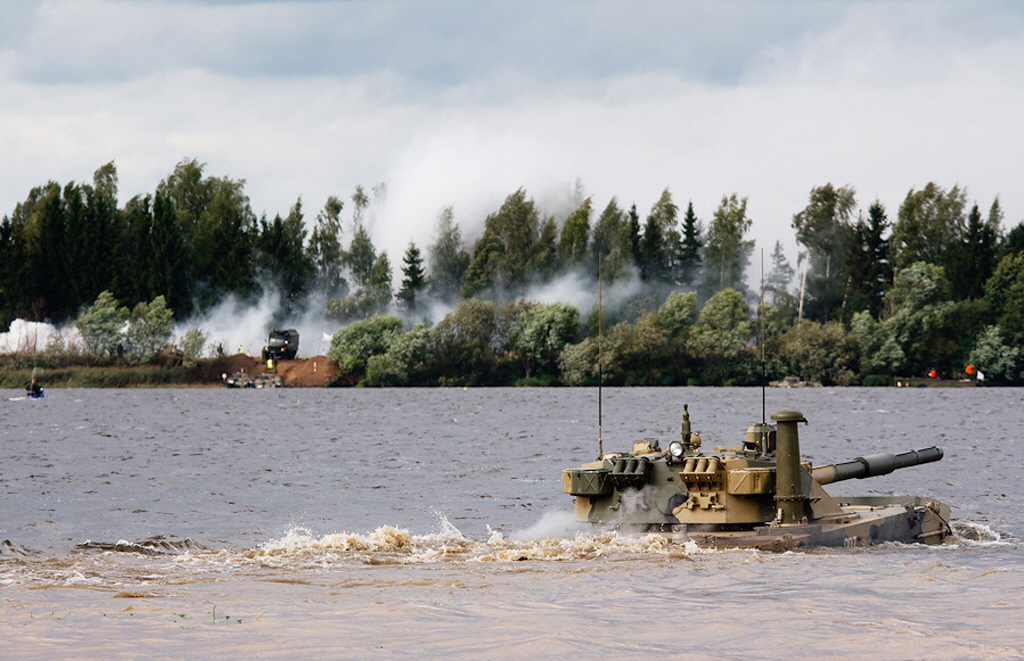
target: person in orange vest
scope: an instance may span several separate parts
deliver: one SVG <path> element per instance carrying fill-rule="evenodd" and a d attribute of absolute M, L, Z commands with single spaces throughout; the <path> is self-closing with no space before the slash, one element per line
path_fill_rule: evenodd
<path fill-rule="evenodd" d="M 933 367 L 928 373 L 928 377 L 932 379 L 937 378 L 937 372 Z"/>

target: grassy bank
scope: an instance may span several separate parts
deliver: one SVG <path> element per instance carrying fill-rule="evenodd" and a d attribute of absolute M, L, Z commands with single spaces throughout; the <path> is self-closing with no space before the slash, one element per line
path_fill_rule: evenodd
<path fill-rule="evenodd" d="M 218 359 L 200 361 L 193 367 L 150 365 L 127 366 L 119 365 L 84 365 L 41 367 L 27 367 L 23 365 L 0 365 L 0 389 L 24 389 L 31 380 L 34 371 L 37 381 L 45 388 L 111 388 L 192 386 L 221 385 L 226 366 Z"/>

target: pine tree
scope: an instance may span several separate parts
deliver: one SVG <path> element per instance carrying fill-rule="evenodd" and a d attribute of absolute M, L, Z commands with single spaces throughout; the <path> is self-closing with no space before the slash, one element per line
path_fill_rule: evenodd
<path fill-rule="evenodd" d="M 362 288 L 369 285 L 373 266 L 377 256 L 373 243 L 365 227 L 360 223 L 355 226 L 349 249 L 345 255 L 345 261 L 349 268 L 352 281 L 357 288 Z"/>
<path fill-rule="evenodd" d="M 423 266 L 423 261 L 420 251 L 411 241 L 403 257 L 403 276 L 402 286 L 397 296 L 405 310 L 412 314 L 416 313 L 420 295 L 426 286 L 426 273 Z"/>
<path fill-rule="evenodd" d="M 680 277 L 679 269 L 681 250 L 681 237 L 677 228 L 678 208 L 673 202 L 669 190 L 665 189 L 658 200 L 653 206 L 645 222 L 638 261 L 641 271 L 641 276 L 645 281 L 652 282 L 677 284 Z"/>
<path fill-rule="evenodd" d="M 947 272 L 951 285 L 953 300 L 978 299 L 984 295 L 984 285 L 995 269 L 1000 225 L 1002 215 L 997 198 L 993 204 L 987 221 L 983 221 L 978 205 L 974 204 L 968 215 L 967 223 L 962 240 L 955 247 L 957 252 L 950 260 Z"/>
<path fill-rule="evenodd" d="M 154 295 L 163 295 L 169 308 L 173 310 L 179 319 L 187 318 L 192 312 L 192 269 L 191 262 L 172 201 L 164 194 L 158 190 L 154 197 L 152 235 L 153 257 L 153 267 L 149 289 Z"/>
<path fill-rule="evenodd" d="M 287 218 L 283 219 L 278 214 L 270 224 L 264 218 L 261 222 L 261 230 L 256 239 L 257 256 L 264 278 L 268 278 L 280 291 L 282 295 L 283 312 L 289 314 L 304 307 L 308 285 L 315 272 L 315 266 L 304 249 L 306 232 L 303 218 L 301 198 L 293 206 Z"/>
<path fill-rule="evenodd" d="M 861 311 L 867 311 L 873 319 L 877 319 L 883 308 L 883 296 L 893 282 L 894 272 L 889 259 L 889 250 L 886 236 L 889 224 L 884 206 L 876 200 L 868 209 L 867 220 L 861 217 L 853 228 L 853 236 L 846 261 L 848 266 L 849 288 L 848 301 L 844 317 L 851 319 L 854 314 Z"/>
<path fill-rule="evenodd" d="M 703 258 L 704 241 L 702 237 L 703 227 L 695 215 L 692 202 L 689 202 L 682 222 L 683 230 L 678 271 L 680 284 L 687 284 L 696 282 L 699 276 Z"/>
<path fill-rule="evenodd" d="M 777 240 L 771 257 L 772 267 L 767 276 L 764 284 L 765 294 L 770 296 L 773 305 L 778 308 L 788 301 L 789 296 L 788 287 L 793 278 L 794 270 L 785 255 L 781 241 Z"/>

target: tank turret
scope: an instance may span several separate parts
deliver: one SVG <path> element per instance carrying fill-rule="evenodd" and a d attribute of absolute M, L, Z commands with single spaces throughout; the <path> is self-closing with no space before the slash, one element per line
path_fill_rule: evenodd
<path fill-rule="evenodd" d="M 903 468 L 941 460 L 943 451 L 936 447 L 896 454 L 878 454 L 814 468 L 801 460 L 798 425 L 807 421 L 799 411 L 783 410 L 771 415 L 773 424 L 757 423 L 749 427 L 741 446 L 715 448 L 710 453 L 701 449 L 701 435 L 692 431 L 688 408 L 684 406 L 681 438 L 664 449 L 656 438 L 637 441 L 630 452 L 604 454 L 595 461 L 563 472 L 563 491 L 575 497 L 574 513 L 578 520 L 630 531 L 659 532 L 716 546 L 754 546 L 773 549 L 820 545 L 831 546 L 867 545 L 886 541 L 940 543 L 948 533 L 949 507 L 932 499 L 917 497 L 832 498 L 822 487 L 833 482 L 884 475 Z"/>

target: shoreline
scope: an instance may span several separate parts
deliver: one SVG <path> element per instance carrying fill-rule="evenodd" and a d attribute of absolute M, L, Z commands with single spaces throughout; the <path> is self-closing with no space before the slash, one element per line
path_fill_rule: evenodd
<path fill-rule="evenodd" d="M 209 359 L 199 359 L 194 366 L 149 364 L 143 365 L 77 365 L 0 368 L 0 389 L 14 389 L 23 390 L 34 376 L 44 389 L 75 388 L 157 388 L 226 387 L 226 379 L 240 372 L 253 376 L 269 373 L 267 366 L 257 358 L 243 354 L 236 354 Z M 337 367 L 323 355 L 315 357 L 278 362 L 273 371 L 280 377 L 285 387 L 330 387 L 350 385 L 338 375 Z"/>

